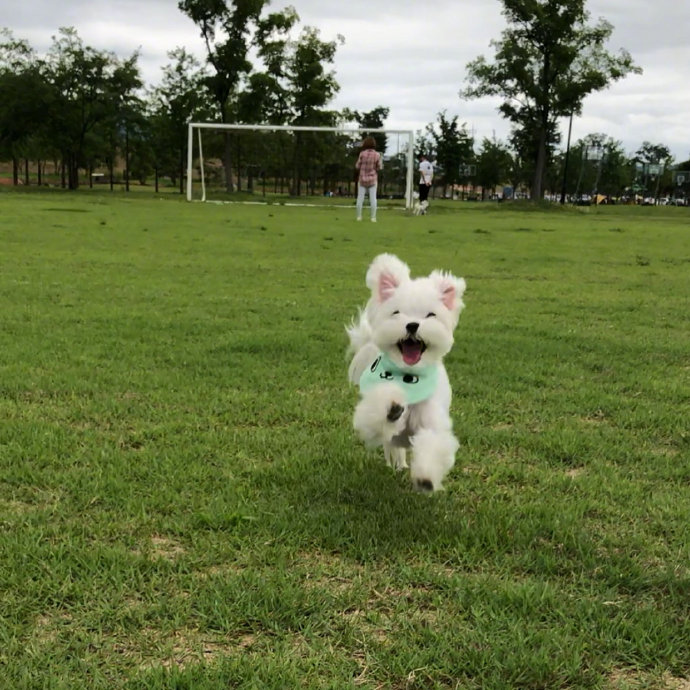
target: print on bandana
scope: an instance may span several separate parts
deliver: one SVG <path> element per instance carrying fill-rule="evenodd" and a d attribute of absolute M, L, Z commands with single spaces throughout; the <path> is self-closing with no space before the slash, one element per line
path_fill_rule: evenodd
<path fill-rule="evenodd" d="M 435 365 L 420 368 L 412 367 L 406 368 L 398 366 L 382 352 L 363 373 L 360 378 L 359 385 L 361 392 L 365 392 L 374 386 L 384 382 L 392 382 L 398 385 L 405 394 L 408 404 L 416 404 L 428 399 L 435 391 L 438 382 L 439 366 Z"/>

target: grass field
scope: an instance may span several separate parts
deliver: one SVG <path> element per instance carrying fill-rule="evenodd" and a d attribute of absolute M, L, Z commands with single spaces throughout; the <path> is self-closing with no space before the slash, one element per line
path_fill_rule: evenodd
<path fill-rule="evenodd" d="M 690 327 L 690 226 L 687 208 L 531 209 L 508 205 L 434 204 L 432 215 L 417 218 L 384 208 L 376 225 L 354 222 L 354 209 L 188 204 L 179 200 L 87 194 L 2 192 L 0 207 L 0 688 L 187 688 L 194 690 L 238 688 L 583 688 L 690 688 Z M 421 496 L 355 440 L 350 423 L 357 392 L 346 384 L 344 325 L 367 298 L 363 275 L 372 257 L 383 250 L 399 254 L 418 275 L 440 266 L 466 278 L 466 309 L 447 365 L 454 390 L 453 417 L 461 448 L 443 493 Z"/>

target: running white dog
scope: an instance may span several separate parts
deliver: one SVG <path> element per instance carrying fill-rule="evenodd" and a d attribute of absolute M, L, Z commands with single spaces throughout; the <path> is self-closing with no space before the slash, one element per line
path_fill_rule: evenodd
<path fill-rule="evenodd" d="M 352 358 L 349 368 L 349 381 L 359 385 L 361 397 L 354 414 L 354 429 L 368 446 L 383 446 L 387 463 L 398 470 L 407 468 L 406 448 L 412 448 L 410 473 L 413 485 L 420 490 L 433 491 L 442 488 L 442 480 L 454 464 L 458 443 L 452 432 L 450 414 L 451 390 L 443 359 L 453 345 L 453 333 L 464 305 L 462 298 L 466 285 L 464 279 L 436 270 L 427 277 L 411 279 L 408 266 L 392 254 L 381 254 L 374 259 L 366 274 L 366 283 L 371 291 L 371 297 L 358 319 L 347 328 Z"/>

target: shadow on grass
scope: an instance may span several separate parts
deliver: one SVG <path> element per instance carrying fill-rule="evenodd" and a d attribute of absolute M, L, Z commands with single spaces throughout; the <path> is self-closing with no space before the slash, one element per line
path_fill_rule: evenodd
<path fill-rule="evenodd" d="M 428 561 L 459 570 L 518 573 L 539 578 L 562 578 L 569 582 L 594 581 L 628 594 L 677 593 L 680 584 L 668 568 L 647 569 L 635 554 L 643 535 L 630 535 L 630 544 L 622 544 L 616 530 L 608 536 L 592 501 L 570 491 L 554 488 L 547 493 L 517 486 L 512 490 L 504 485 L 478 482 L 456 469 L 447 483 L 449 489 L 429 496 L 412 490 L 407 473 L 395 474 L 378 454 L 366 454 L 354 445 L 326 462 L 296 458 L 265 469 L 252 477 L 259 500 L 257 521 L 250 526 L 254 540 L 258 537 L 277 542 L 289 550 L 318 549 L 363 563 L 403 560 L 410 563 Z"/>
<path fill-rule="evenodd" d="M 447 481 L 447 490 L 429 495 L 413 491 L 407 472 L 396 473 L 386 466 L 380 453 L 366 453 L 354 443 L 327 461 L 319 462 L 312 458 L 296 458 L 268 468 L 253 477 L 263 505 L 255 507 L 263 514 L 255 525 L 265 536 L 295 550 L 315 548 L 361 562 L 373 562 L 391 560 L 420 561 L 428 559 L 462 569 L 475 569 L 489 564 L 502 570 L 538 571 L 553 574 L 588 568 L 596 561 L 597 546 L 578 521 L 581 511 L 566 512 L 557 500 L 546 505 L 530 503 L 531 499 L 507 496 L 503 489 L 480 484 L 466 477 L 456 468 Z"/>
<path fill-rule="evenodd" d="M 432 495 L 417 493 L 412 489 L 407 472 L 395 473 L 385 465 L 382 457 L 376 453 L 366 453 L 353 446 L 350 458 L 339 456 L 330 462 L 319 463 L 311 459 L 289 461 L 268 469 L 254 477 L 270 518 L 266 525 L 273 534 L 292 543 L 296 547 L 310 545 L 359 560 L 395 556 L 439 544 L 466 532 L 469 525 L 469 518 L 462 506 L 462 499 L 451 492 L 442 492 Z"/>

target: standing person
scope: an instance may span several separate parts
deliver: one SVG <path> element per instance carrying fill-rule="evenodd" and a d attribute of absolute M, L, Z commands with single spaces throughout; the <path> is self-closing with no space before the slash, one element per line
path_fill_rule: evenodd
<path fill-rule="evenodd" d="M 420 172 L 419 186 L 418 190 L 420 203 L 427 201 L 433 178 L 433 166 L 425 154 L 420 154 L 419 158 L 420 160 L 418 171 Z"/>
<path fill-rule="evenodd" d="M 359 172 L 358 181 L 358 193 L 356 205 L 357 213 L 357 220 L 361 222 L 365 194 L 368 192 L 370 205 L 371 221 L 376 222 L 377 201 L 376 197 L 378 178 L 378 171 L 382 169 L 382 155 L 376 151 L 376 143 L 373 137 L 367 136 L 362 143 L 362 148 L 355 166 Z"/>

